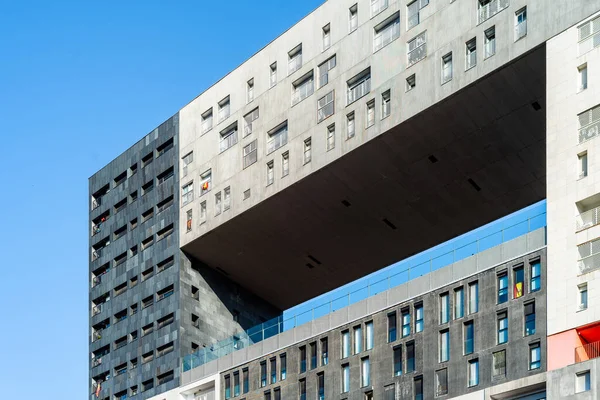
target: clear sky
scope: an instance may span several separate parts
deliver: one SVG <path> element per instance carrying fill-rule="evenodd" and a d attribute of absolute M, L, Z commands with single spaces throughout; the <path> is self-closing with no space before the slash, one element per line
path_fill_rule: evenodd
<path fill-rule="evenodd" d="M 323 2 L 319 0 L 206 1 L 200 0 L 159 1 L 155 0 L 99 1 L 78 0 L 68 1 L 0 0 L 0 178 L 0 398 L 11 399 L 40 397 L 46 400 L 84 399 L 88 398 L 88 261 L 88 177 L 176 112 L 188 102 Z"/>

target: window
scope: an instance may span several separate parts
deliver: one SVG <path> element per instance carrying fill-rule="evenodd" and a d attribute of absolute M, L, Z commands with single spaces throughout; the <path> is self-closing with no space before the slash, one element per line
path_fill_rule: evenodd
<path fill-rule="evenodd" d="M 350 336 L 350 332 L 347 330 L 341 333 L 342 337 L 342 359 L 350 356 L 350 349 L 351 345 Z"/>
<path fill-rule="evenodd" d="M 588 176 L 588 156 L 587 151 L 578 155 L 578 179 L 581 179 Z"/>
<path fill-rule="evenodd" d="M 410 314 L 409 309 L 406 309 L 402 311 L 402 337 L 404 338 L 410 335 L 411 331 L 411 318 Z"/>
<path fill-rule="evenodd" d="M 153 152 L 151 152 L 142 158 L 142 168 L 144 168 L 152 163 L 153 159 Z"/>
<path fill-rule="evenodd" d="M 479 383 L 479 363 L 478 359 L 472 359 L 474 360 L 469 360 L 468 365 L 468 386 L 470 387 L 477 386 Z"/>
<path fill-rule="evenodd" d="M 277 62 L 275 62 L 270 65 L 270 86 L 271 88 L 275 86 L 277 83 Z"/>
<path fill-rule="evenodd" d="M 367 103 L 366 118 L 366 126 L 367 128 L 375 124 L 375 102 L 376 101 L 372 100 Z"/>
<path fill-rule="evenodd" d="M 397 318 L 396 311 L 392 313 L 388 314 L 388 342 L 393 342 L 396 340 L 397 328 Z"/>
<path fill-rule="evenodd" d="M 160 329 L 173 323 L 174 319 L 174 315 L 175 314 L 171 313 L 157 320 L 157 329 Z"/>
<path fill-rule="evenodd" d="M 322 372 L 317 375 L 317 399 L 320 400 L 324 400 L 325 398 L 325 389 L 324 376 L 324 372 Z"/>
<path fill-rule="evenodd" d="M 523 296 L 524 290 L 524 271 L 523 267 L 513 268 L 513 298 L 518 298 L 522 296 Z"/>
<path fill-rule="evenodd" d="M 448 323 L 449 319 L 449 310 L 450 306 L 449 301 L 449 295 L 450 294 L 447 293 L 440 295 L 440 324 L 443 324 Z"/>
<path fill-rule="evenodd" d="M 211 170 L 209 169 L 200 175 L 200 190 L 201 188 L 200 194 L 201 196 L 209 191 L 210 191 L 211 185 Z"/>
<path fill-rule="evenodd" d="M 240 386 L 239 371 L 238 373 L 237 371 L 233 373 L 233 382 L 234 387 L 233 394 L 234 396 L 238 396 L 240 393 Z"/>
<path fill-rule="evenodd" d="M 579 301 L 578 310 L 579 311 L 587 309 L 588 305 L 588 298 L 587 283 L 585 283 L 578 286 L 579 297 Z"/>
<path fill-rule="evenodd" d="M 288 75 L 289 75 L 298 70 L 302 65 L 302 44 L 300 44 L 297 46 L 288 53 L 289 60 L 288 63 Z"/>
<path fill-rule="evenodd" d="M 246 200 L 250 198 L 251 194 L 251 189 L 248 189 L 243 192 L 243 200 Z"/>
<path fill-rule="evenodd" d="M 236 122 L 220 132 L 220 137 L 219 152 L 223 152 L 231 147 L 237 143 L 237 122 Z"/>
<path fill-rule="evenodd" d="M 299 400 L 306 400 L 306 379 L 302 379 L 300 380 L 299 381 Z"/>
<path fill-rule="evenodd" d="M 371 321 L 366 323 L 365 322 L 366 338 L 366 350 L 370 350 L 373 348 L 374 338 L 374 331 L 373 322 Z"/>
<path fill-rule="evenodd" d="M 586 89 L 587 89 L 588 79 L 587 68 L 587 64 L 585 64 L 579 67 L 578 68 L 578 92 L 582 91 Z"/>
<path fill-rule="evenodd" d="M 284 353 L 280 355 L 280 380 L 284 380 L 286 379 L 287 371 L 287 360 L 286 353 Z"/>
<path fill-rule="evenodd" d="M 287 151 L 282 154 L 282 177 L 287 176 L 289 173 L 289 151 L 288 153 Z"/>
<path fill-rule="evenodd" d="M 371 81 L 370 68 L 366 69 L 354 77 L 347 81 L 347 103 L 348 105 L 352 103 L 370 92 Z"/>
<path fill-rule="evenodd" d="M 273 161 L 269 161 L 267 164 L 267 186 L 273 184 L 274 180 L 274 163 Z"/>
<path fill-rule="evenodd" d="M 407 5 L 407 31 L 420 23 L 420 10 L 428 4 L 430 0 L 417 0 L 412 2 Z"/>
<path fill-rule="evenodd" d="M 333 124 L 327 127 L 327 151 L 332 150 L 335 146 L 335 124 Z"/>
<path fill-rule="evenodd" d="M 323 51 L 327 50 L 330 46 L 331 42 L 330 31 L 330 24 L 328 24 L 322 28 L 322 49 Z"/>
<path fill-rule="evenodd" d="M 393 374 L 394 376 L 398 376 L 402 375 L 402 346 L 398 346 L 393 348 Z"/>
<path fill-rule="evenodd" d="M 228 96 L 222 100 L 218 103 L 219 109 L 219 122 L 221 122 L 228 118 L 230 115 L 230 97 Z"/>
<path fill-rule="evenodd" d="M 323 97 L 318 100 L 317 123 L 321 122 L 325 119 L 333 115 L 334 113 L 334 91 L 331 91 Z"/>
<path fill-rule="evenodd" d="M 316 368 L 317 366 L 317 344 L 318 343 L 314 342 L 309 344 L 310 354 L 310 368 L 311 370 Z"/>
<path fill-rule="evenodd" d="M 362 335 L 362 328 L 359 324 L 359 326 L 354 327 L 354 350 L 353 354 L 357 354 L 361 352 L 362 350 L 362 340 L 363 342 Z"/>
<path fill-rule="evenodd" d="M 314 87 L 313 70 L 310 70 L 309 72 L 297 80 L 292 83 L 293 88 L 292 95 L 292 106 L 300 102 L 308 97 L 314 93 Z"/>
<path fill-rule="evenodd" d="M 219 215 L 221 212 L 221 192 L 219 192 L 215 194 L 215 216 Z"/>
<path fill-rule="evenodd" d="M 154 386 L 154 382 L 152 378 L 143 382 L 142 381 L 141 388 L 142 392 L 152 389 Z"/>
<path fill-rule="evenodd" d="M 407 42 L 407 61 L 408 63 L 407 67 L 409 67 L 426 57 L 427 50 L 426 45 L 426 32 L 423 32 L 414 38 Z"/>
<path fill-rule="evenodd" d="M 117 187 L 125 181 L 127 177 L 127 171 L 124 171 L 115 178 L 113 184 L 113 188 Z"/>
<path fill-rule="evenodd" d="M 538 342 L 529 345 L 529 352 L 530 354 L 529 359 L 530 363 L 529 368 L 530 370 L 539 369 L 541 366 L 541 354 L 540 343 Z"/>
<path fill-rule="evenodd" d="M 226 211 L 230 209 L 231 207 L 231 196 L 230 191 L 231 193 L 230 187 L 226 187 L 223 192 L 224 196 L 223 203 L 223 211 Z"/>
<path fill-rule="evenodd" d="M 440 337 L 439 341 L 440 347 L 440 352 L 439 361 L 442 362 L 446 362 L 449 360 L 450 354 L 450 340 L 449 333 L 448 329 L 440 332 Z"/>
<path fill-rule="evenodd" d="M 527 11 L 525 7 L 515 13 L 515 41 L 527 35 Z"/>
<path fill-rule="evenodd" d="M 406 372 L 409 373 L 415 371 L 415 345 L 413 341 L 406 343 Z"/>
<path fill-rule="evenodd" d="M 497 279 L 498 291 L 498 304 L 504 303 L 504 302 L 508 301 L 508 277 L 506 273 L 502 273 L 504 274 L 499 275 Z"/>
<path fill-rule="evenodd" d="M 504 377 L 506 374 L 506 350 L 501 350 L 503 351 L 493 352 L 492 373 L 492 377 Z"/>
<path fill-rule="evenodd" d="M 154 244 L 154 238 L 155 237 L 151 236 L 141 241 L 141 249 L 144 250 L 150 247 Z M 115 259 L 115 263 L 117 264 L 117 259 Z"/>
<path fill-rule="evenodd" d="M 244 131 L 244 137 L 249 135 L 253 133 L 253 122 L 259 118 L 259 109 L 258 107 L 253 110 L 244 116 L 244 124 L 245 122 Z"/>
<path fill-rule="evenodd" d="M 507 311 L 504 311 L 497 314 L 497 343 L 500 344 L 506 343 L 508 340 L 508 324 Z"/>
<path fill-rule="evenodd" d="M 447 369 L 442 369 L 437 371 L 436 371 L 435 375 L 436 381 L 436 396 L 440 396 L 448 394 L 448 378 Z"/>
<path fill-rule="evenodd" d="M 206 223 L 207 215 L 207 206 L 206 201 L 202 201 L 200 205 L 200 224 L 203 224 L 205 221 Z"/>
<path fill-rule="evenodd" d="M 166 344 L 158 347 L 157 346 L 156 352 L 157 357 L 159 357 L 169 353 L 173 351 L 174 349 L 173 341 Z"/>
<path fill-rule="evenodd" d="M 381 23 L 374 27 L 373 52 L 376 52 L 389 44 L 400 36 L 400 18 L 399 11 Z"/>
<path fill-rule="evenodd" d="M 485 58 L 491 57 L 495 54 L 496 48 L 495 30 L 495 26 L 490 27 L 492 28 L 487 29 L 484 33 L 484 44 Z"/>
<path fill-rule="evenodd" d="M 192 201 L 194 196 L 193 195 L 193 182 L 190 182 L 182 187 L 182 205 L 185 205 Z"/>
<path fill-rule="evenodd" d="M 347 115 L 347 138 L 349 139 L 355 136 L 355 119 L 354 112 L 351 112 L 351 113 Z"/>
<path fill-rule="evenodd" d="M 371 0 L 371 17 L 372 17 L 380 13 L 386 9 L 387 9 L 388 5 L 388 0 Z"/>
<path fill-rule="evenodd" d="M 319 80 L 319 87 L 323 87 L 324 86 L 328 83 L 329 79 L 329 71 L 333 69 L 336 65 L 336 54 L 329 58 L 329 59 L 318 66 Z"/>
<path fill-rule="evenodd" d="M 442 57 L 442 76 L 441 83 L 443 84 L 449 82 L 452 78 L 452 54 L 451 52 Z"/>
<path fill-rule="evenodd" d="M 142 363 L 148 363 L 148 362 L 153 360 L 154 357 L 153 350 L 142 355 Z"/>
<path fill-rule="evenodd" d="M 414 378 L 414 400 L 423 400 L 423 380 L 422 375 L 418 377 Z"/>
<path fill-rule="evenodd" d="M 477 313 L 478 311 L 478 282 L 473 282 L 469 284 L 469 314 Z"/>
<path fill-rule="evenodd" d="M 342 384 L 342 393 L 348 393 L 350 390 L 350 368 L 349 364 L 346 364 L 342 365 L 342 378 L 341 376 Z"/>
<path fill-rule="evenodd" d="M 366 357 L 362 359 L 361 360 L 361 387 L 366 387 L 370 385 L 370 364 L 369 359 L 370 358 Z"/>
<path fill-rule="evenodd" d="M 309 138 L 304 140 L 303 160 L 303 163 L 306 164 L 310 162 L 311 160 L 311 138 Z"/>
<path fill-rule="evenodd" d="M 586 111 L 578 115 L 579 123 L 579 142 L 580 144 L 595 137 L 599 135 L 600 129 L 599 130 L 600 122 L 600 106 L 597 106 L 592 109 Z"/>
<path fill-rule="evenodd" d="M 249 103 L 253 101 L 254 99 L 254 80 L 252 77 L 247 83 L 247 103 Z"/>
<path fill-rule="evenodd" d="M 242 370 L 242 389 L 244 394 L 249 392 L 249 372 L 247 368 L 246 368 Z"/>
<path fill-rule="evenodd" d="M 306 372 L 307 366 L 307 361 L 306 346 L 301 346 L 299 350 L 300 350 L 300 361 L 299 359 L 300 365 L 300 373 L 302 373 Z"/>
<path fill-rule="evenodd" d="M 394 400 L 396 399 L 395 394 L 395 385 L 393 384 L 389 385 L 384 386 L 384 394 L 383 399 L 386 400 Z"/>
<path fill-rule="evenodd" d="M 415 306 L 415 332 L 421 332 L 423 331 L 424 323 L 424 319 L 423 306 L 422 304 L 418 304 L 416 305 Z"/>
<path fill-rule="evenodd" d="M 174 287 L 172 284 L 157 292 L 157 301 L 163 300 L 164 299 L 170 296 L 174 293 Z"/>
<path fill-rule="evenodd" d="M 266 361 L 261 361 L 260 364 L 260 386 L 261 388 L 266 386 L 267 384 L 267 366 Z"/>
<path fill-rule="evenodd" d="M 454 290 L 454 317 L 455 319 L 462 318 L 464 315 L 464 291 L 462 287 L 461 287 Z"/>
<path fill-rule="evenodd" d="M 465 69 L 467 70 L 476 66 L 477 62 L 476 40 L 476 38 L 474 38 L 466 42 L 466 67 Z"/>
<path fill-rule="evenodd" d="M 213 121 L 213 117 L 212 106 L 210 109 L 204 112 L 201 116 L 202 120 L 201 124 L 202 134 L 206 133 L 212 129 Z"/>
<path fill-rule="evenodd" d="M 473 321 L 469 321 L 464 323 L 464 329 L 463 333 L 464 337 L 464 343 L 463 354 L 465 355 L 470 354 L 474 352 L 474 325 Z"/>
<path fill-rule="evenodd" d="M 321 348 L 321 366 L 324 366 L 328 364 L 328 338 L 325 337 L 320 340 Z"/>
<path fill-rule="evenodd" d="M 288 135 L 287 124 L 287 120 L 285 122 L 268 132 L 267 149 L 267 154 L 268 154 L 287 144 Z"/>
<path fill-rule="evenodd" d="M 273 384 L 277 382 L 277 364 L 276 360 L 278 360 L 274 357 L 270 359 L 270 376 L 271 378 L 270 383 Z"/>
<path fill-rule="evenodd" d="M 535 302 L 531 302 L 524 305 L 525 311 L 525 336 L 533 335 L 536 331 L 536 321 L 535 306 Z"/>
<path fill-rule="evenodd" d="M 590 371 L 588 370 L 589 371 L 580 372 L 576 374 L 576 376 L 575 393 L 579 393 L 592 390 L 591 389 L 591 378 Z"/>
<path fill-rule="evenodd" d="M 243 167 L 244 169 L 255 163 L 257 160 L 257 140 L 254 140 L 243 148 Z"/>
<path fill-rule="evenodd" d="M 414 73 L 406 78 L 406 92 L 407 92 L 413 89 L 416 85 L 416 76 Z"/>
<path fill-rule="evenodd" d="M 391 101 L 390 90 L 386 90 L 388 91 L 383 92 L 381 96 L 381 119 L 383 119 L 389 116 L 391 112 Z"/>
<path fill-rule="evenodd" d="M 354 32 L 357 28 L 358 24 L 358 6 L 359 5 L 355 4 L 353 6 L 349 8 L 349 33 L 350 33 Z"/>

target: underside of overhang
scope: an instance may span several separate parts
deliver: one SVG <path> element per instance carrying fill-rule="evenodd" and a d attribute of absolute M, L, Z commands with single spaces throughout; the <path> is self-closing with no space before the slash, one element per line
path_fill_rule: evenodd
<path fill-rule="evenodd" d="M 546 192 L 546 168 L 545 47 L 542 46 L 399 125 L 227 222 L 185 246 L 183 250 L 192 257 L 227 274 L 229 278 L 281 309 L 288 308 L 543 199 Z"/>

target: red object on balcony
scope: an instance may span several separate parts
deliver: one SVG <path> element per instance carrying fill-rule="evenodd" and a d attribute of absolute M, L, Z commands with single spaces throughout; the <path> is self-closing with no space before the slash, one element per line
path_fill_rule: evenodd
<path fill-rule="evenodd" d="M 202 190 L 208 190 L 209 184 L 209 182 L 207 181 L 203 183 L 202 186 Z"/>

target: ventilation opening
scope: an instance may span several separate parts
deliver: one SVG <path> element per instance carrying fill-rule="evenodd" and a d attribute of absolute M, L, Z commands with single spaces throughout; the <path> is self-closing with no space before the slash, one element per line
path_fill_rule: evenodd
<path fill-rule="evenodd" d="M 312 256 L 310 255 L 308 255 L 308 258 L 318 265 L 321 265 L 321 262 Z"/>
<path fill-rule="evenodd" d="M 350 202 L 346 200 L 342 200 L 341 203 L 346 207 L 350 207 L 351 205 L 351 203 Z"/>
<path fill-rule="evenodd" d="M 431 163 L 437 163 L 438 161 L 438 160 L 434 155 L 430 155 L 428 158 Z"/>
<path fill-rule="evenodd" d="M 392 229 L 395 230 L 398 228 L 386 218 L 385 218 L 381 221 L 383 222 Z"/>
<path fill-rule="evenodd" d="M 535 111 L 539 111 L 541 108 L 541 104 L 540 106 L 539 102 L 536 101 L 531 104 L 531 105 Z"/>
<path fill-rule="evenodd" d="M 481 187 L 472 179 L 470 178 L 469 177 L 468 182 L 471 184 L 475 190 L 480 191 L 481 191 Z"/>

